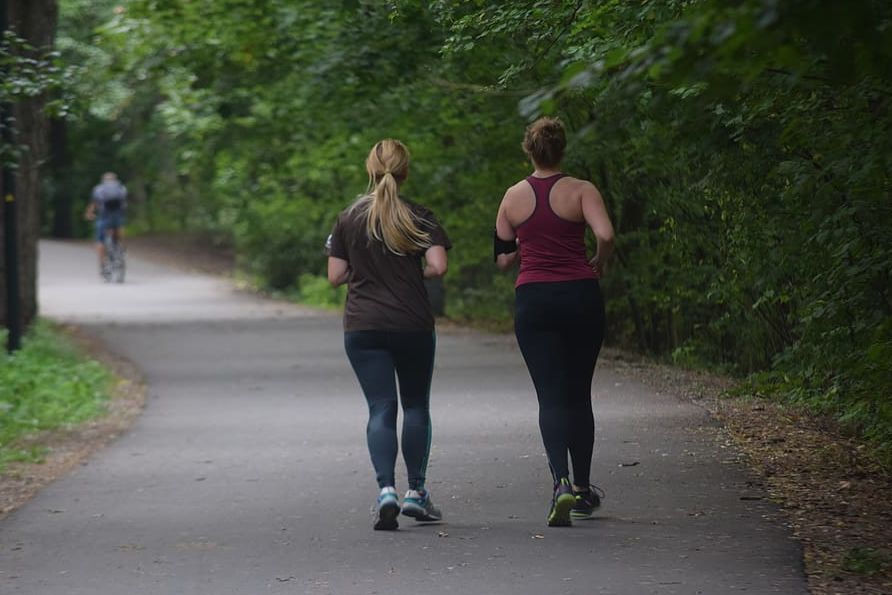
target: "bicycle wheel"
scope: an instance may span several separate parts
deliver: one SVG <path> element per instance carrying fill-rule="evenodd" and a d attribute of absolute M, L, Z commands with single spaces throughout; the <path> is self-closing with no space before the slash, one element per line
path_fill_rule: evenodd
<path fill-rule="evenodd" d="M 110 237 L 106 236 L 104 239 L 105 250 L 100 269 L 100 273 L 104 281 L 108 283 L 112 281 L 114 268 L 113 255 L 113 242 Z"/>
<path fill-rule="evenodd" d="M 105 261 L 103 267 L 103 276 L 107 282 L 123 283 L 124 277 L 124 273 L 122 251 L 121 247 L 114 235 L 113 230 L 108 230 L 107 234 L 104 239 L 105 249 Z"/>
<path fill-rule="evenodd" d="M 124 250 L 118 241 L 113 239 L 112 242 L 113 247 L 111 263 L 112 261 L 112 278 L 115 283 L 123 283 L 125 278 L 126 267 Z"/>

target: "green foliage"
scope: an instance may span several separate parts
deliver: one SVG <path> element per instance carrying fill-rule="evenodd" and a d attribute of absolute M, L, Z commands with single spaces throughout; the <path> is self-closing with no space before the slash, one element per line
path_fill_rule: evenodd
<path fill-rule="evenodd" d="M 537 46 L 549 52 L 524 68 L 508 67 L 492 80 L 540 83 L 519 105 L 531 117 L 543 111 L 559 114 L 579 132 L 567 167 L 595 180 L 605 194 L 619 232 L 618 265 L 605 281 L 613 340 L 658 354 L 670 352 L 678 362 L 717 364 L 742 372 L 770 369 L 761 387 L 835 414 L 882 445 L 891 445 L 889 327 L 892 310 L 892 211 L 890 171 L 892 72 L 889 38 L 892 9 L 887 3 L 865 2 L 846 8 L 822 0 L 703 2 L 567 3 L 545 15 L 543 2 L 488 3 L 461 19 L 448 48 L 452 54 L 466 55 L 468 40 L 508 46 L 525 24 L 534 23 L 558 43 Z M 551 64 L 550 73 L 537 68 L 544 62 Z"/>
<path fill-rule="evenodd" d="M 332 308 L 338 308 L 343 306 L 346 298 L 347 289 L 345 285 L 334 288 L 328 281 L 327 277 L 308 274 L 302 274 L 299 280 L 299 298 L 300 302 L 310 305 Z"/>
<path fill-rule="evenodd" d="M 289 200 L 272 192 L 258 197 L 247 206 L 234 226 L 238 249 L 243 255 L 244 264 L 252 271 L 259 275 L 263 282 L 272 289 L 280 290 L 296 287 L 299 276 L 305 274 L 321 274 L 324 266 L 323 244 L 328 233 L 328 226 L 332 220 L 332 211 L 318 210 L 300 200 Z"/>
<path fill-rule="evenodd" d="M 468 284 L 457 289 L 458 295 L 450 298 L 448 315 L 455 318 L 507 330 L 513 327 L 513 305 L 514 299 L 513 280 L 507 276 L 500 276 L 493 279 L 487 284 Z"/>
<path fill-rule="evenodd" d="M 13 104 L 27 99 L 50 94 L 56 95 L 55 99 L 47 103 L 46 109 L 51 113 L 58 116 L 65 116 L 68 108 L 67 97 L 60 93 L 67 81 L 75 76 L 76 69 L 62 66 L 58 59 L 58 53 L 35 48 L 7 29 L 0 37 L 0 94 L 0 104 Z M 0 163 L 16 163 L 21 147 L 7 145 L 4 138 L 0 143 Z M 8 126 L 14 129 L 15 123 L 12 119 L 8 121 L 0 121 L 0 130 Z"/>
<path fill-rule="evenodd" d="M 22 447 L 17 441 L 35 432 L 87 420 L 103 412 L 107 401 L 110 378 L 107 372 L 98 363 L 82 357 L 64 336 L 44 323 L 39 323 L 30 329 L 21 349 L 13 355 L 3 355 L 0 359 L 0 471 L 6 463 L 16 460 L 32 460 L 41 453 L 38 447 Z"/>
<path fill-rule="evenodd" d="M 618 233 L 617 257 L 603 285 L 608 298 L 609 341 L 690 365 L 708 365 L 755 378 L 764 389 L 836 414 L 880 444 L 892 445 L 892 346 L 892 178 L 892 4 L 878 0 L 844 4 L 828 0 L 671 0 L 632 2 L 399 0 L 387 3 L 280 0 L 90 2 L 63 0 L 61 49 L 71 63 L 96 63 L 78 82 L 75 139 L 94 171 L 118 167 L 140 203 L 135 218 L 146 226 L 201 227 L 231 232 L 247 269 L 273 288 L 325 294 L 311 278 L 325 271 L 321 247 L 336 214 L 365 189 L 363 163 L 369 146 L 386 135 L 403 139 L 414 155 L 406 195 L 435 209 L 454 241 L 447 284 L 449 314 L 466 319 L 511 319 L 511 279 L 495 272 L 488 253 L 492 222 L 504 189 L 529 171 L 519 146 L 525 122 L 542 113 L 560 115 L 572 132 L 565 170 L 594 181 L 603 192 Z"/>
<path fill-rule="evenodd" d="M 15 35 L 12 31 L 6 30 L 0 39 L 0 70 L 5 75 L 0 82 L 0 102 L 14 102 L 24 98 L 38 96 L 58 86 L 63 71 L 54 61 L 56 55 L 50 52 L 38 53 L 24 40 Z"/>
<path fill-rule="evenodd" d="M 886 571 L 892 567 L 892 551 L 882 548 L 877 549 L 864 547 L 853 547 L 847 554 L 842 563 L 842 569 L 848 572 L 865 575 L 879 574 Z"/>

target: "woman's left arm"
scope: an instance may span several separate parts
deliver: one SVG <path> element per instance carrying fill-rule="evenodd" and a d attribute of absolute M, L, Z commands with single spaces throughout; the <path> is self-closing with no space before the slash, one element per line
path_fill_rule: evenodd
<path fill-rule="evenodd" d="M 333 287 L 337 287 L 347 282 L 350 270 L 348 261 L 340 258 L 330 256 L 328 259 L 328 280 Z"/>
<path fill-rule="evenodd" d="M 446 274 L 448 267 L 448 260 L 446 248 L 441 245 L 433 245 L 428 248 L 424 254 L 425 262 L 423 273 L 424 278 L 432 278 L 441 277 Z"/>

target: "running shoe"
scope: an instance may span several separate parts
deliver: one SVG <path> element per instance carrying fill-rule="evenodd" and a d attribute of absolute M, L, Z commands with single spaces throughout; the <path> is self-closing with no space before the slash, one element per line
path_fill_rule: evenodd
<path fill-rule="evenodd" d="M 591 517 L 595 509 L 599 508 L 604 495 L 603 490 L 591 484 L 588 489 L 584 491 L 573 491 L 575 502 L 570 514 L 573 519 L 585 519 Z"/>
<path fill-rule="evenodd" d="M 551 506 L 547 519 L 547 525 L 553 527 L 558 527 L 571 526 L 571 510 L 575 504 L 575 500 L 570 482 L 567 478 L 561 478 L 559 482 L 555 484 Z"/>
<path fill-rule="evenodd" d="M 402 508 L 402 514 L 411 517 L 420 522 L 433 522 L 440 521 L 442 517 L 441 511 L 433 505 L 429 491 L 423 489 L 419 490 L 409 489 L 404 497 Z"/>
<path fill-rule="evenodd" d="M 397 518 L 400 511 L 400 506 L 395 488 L 391 487 L 384 487 L 381 491 L 377 499 L 375 510 L 374 530 L 396 530 L 398 526 Z"/>

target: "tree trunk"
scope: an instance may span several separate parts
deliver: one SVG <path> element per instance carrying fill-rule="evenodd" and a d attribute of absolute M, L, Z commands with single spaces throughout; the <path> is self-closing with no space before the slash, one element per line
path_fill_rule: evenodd
<path fill-rule="evenodd" d="M 73 214 L 74 210 L 70 169 L 71 161 L 68 147 L 67 122 L 63 119 L 53 118 L 50 123 L 50 169 L 52 177 L 55 181 L 49 198 L 52 202 L 52 219 L 51 236 L 55 238 L 71 238 L 74 234 L 74 225 Z"/>
<path fill-rule="evenodd" d="M 45 113 L 46 98 L 40 97 L 21 101 L 13 106 L 13 111 L 16 143 L 23 148 L 16 176 L 16 189 L 21 315 L 24 328 L 33 320 L 37 312 L 37 253 L 40 228 L 40 197 L 39 168 L 46 158 L 48 150 L 48 119 Z M 7 0 L 9 23 L 12 30 L 40 52 L 52 46 L 57 23 L 58 11 L 56 0 Z M 6 290 L 4 270 L 0 277 L 0 298 L 3 302 L 0 312 L 0 324 L 6 325 Z M 4 263 L 6 254 L 0 254 Z M 0 235 L 4 226 L 0 223 Z"/>

